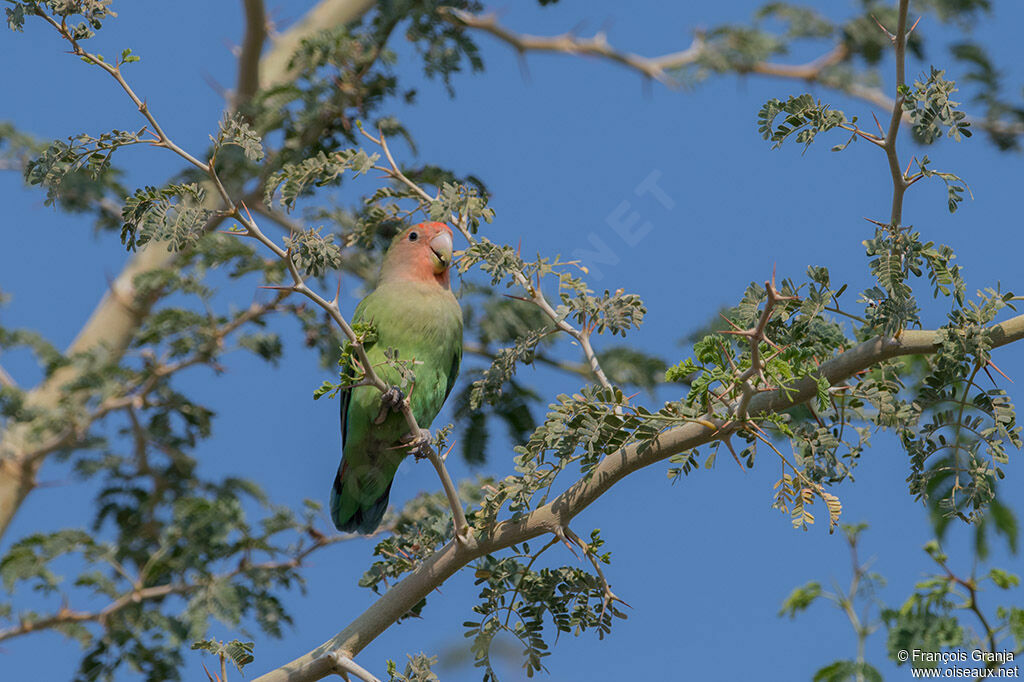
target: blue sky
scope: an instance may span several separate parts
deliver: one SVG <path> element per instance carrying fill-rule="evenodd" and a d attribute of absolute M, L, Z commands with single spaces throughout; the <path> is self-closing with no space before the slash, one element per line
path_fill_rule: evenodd
<path fill-rule="evenodd" d="M 417 105 L 396 110 L 418 141 L 420 159 L 482 177 L 493 191 L 491 239 L 522 243 L 524 252 L 571 255 L 602 241 L 617 253 L 618 263 L 595 262 L 594 288 L 624 288 L 645 298 L 648 320 L 629 342 L 674 361 L 686 355 L 678 340 L 740 297 L 746 284 L 777 274 L 801 279 L 808 264 L 825 265 L 854 292 L 871 285 L 861 242 L 873 232 L 863 217 L 886 218 L 892 189 L 882 154 L 864 143 L 835 155 L 828 140 L 803 153 L 795 146 L 772 152 L 756 131 L 756 113 L 765 99 L 806 92 L 803 83 L 727 77 L 680 92 L 645 84 L 636 75 L 604 61 L 532 54 L 523 65 L 507 47 L 480 35 L 486 74 L 457 76 L 453 100 L 408 61 L 399 71 L 420 89 Z M 614 590 L 634 607 L 603 643 L 591 636 L 561 638 L 546 661 L 552 681 L 671 679 L 807 679 L 820 665 L 854 655 L 854 639 L 844 616 L 822 603 L 793 622 L 775 615 L 790 589 L 809 580 L 848 582 L 849 564 L 844 541 L 820 525 L 805 533 L 792 530 L 787 517 L 770 508 L 777 465 L 762 455 L 755 470 L 741 473 L 728 458 L 671 486 L 659 464 L 623 481 L 574 522 L 580 536 L 600 527 L 614 561 L 607 574 Z M 290 350 L 276 369 L 237 353 L 216 382 L 203 370 L 184 377 L 181 385 L 218 410 L 215 436 L 197 451 L 204 473 L 252 476 L 281 504 L 325 497 L 339 453 L 336 404 L 312 403 L 312 391 L 326 376 L 292 324 L 277 324 Z M 44 207 L 41 192 L 25 189 L 16 173 L 1 174 L 0 289 L 13 298 L 0 312 L 3 325 L 35 327 L 59 346 L 67 345 L 126 257 L 114 235 L 94 236 L 88 223 Z M 107 55 L 129 46 L 143 58 L 130 69 L 135 84 L 181 146 L 200 150 L 216 126 L 224 101 L 210 82 L 231 85 L 235 66 L 229 47 L 240 39 L 240 2 L 123 3 L 96 46 Z M 999 154 L 979 135 L 962 144 L 942 143 L 927 151 L 936 167 L 955 170 L 969 182 L 975 197 L 949 216 L 942 183 L 920 183 L 908 193 L 903 215 L 930 239 L 956 249 L 971 291 L 991 285 L 1017 290 L 1024 239 L 1019 209 L 1020 155 Z M 58 40 L 36 23 L 23 34 L 0 33 L 0 117 L 44 138 L 138 126 L 138 115 L 109 78 L 67 56 Z M 856 481 L 839 487 L 846 522 L 868 522 L 861 551 L 890 582 L 880 596 L 897 605 L 930 564 L 920 547 L 931 537 L 923 510 L 906 492 L 907 458 L 894 440 L 878 433 L 856 472 Z M 757 3 L 563 2 L 545 10 L 528 3 L 492 5 L 513 28 L 540 34 L 605 29 L 614 45 L 651 56 L 688 46 L 693 28 L 746 19 Z M 254 674 L 285 662 L 325 640 L 371 604 L 374 595 L 354 585 L 373 551 L 370 542 L 351 542 L 313 555 L 307 595 L 288 598 L 297 626 L 282 640 L 258 639 Z M 431 598 L 424 618 L 393 627 L 359 655 L 360 664 L 382 675 L 385 659 L 420 651 L 449 656 L 458 651 L 476 591 L 470 574 L 459 574 Z M 4 542 L 34 531 L 74 526 L 89 513 L 91 490 L 74 482 L 65 467 L 51 463 Z M 0 665 L 12 679 L 66 680 L 77 663 L 77 647 L 52 633 L 14 640 L 0 654 Z M 1014 84 L 1024 81 L 1018 34 L 1024 9 L 1005 2 L 976 29 Z M 181 167 L 171 154 L 137 148 L 123 152 L 130 187 L 159 183 Z M 428 465 L 408 463 L 398 473 L 392 503 L 437 486 Z M 571 378 L 526 370 L 522 374 L 548 396 L 576 388 Z M 496 437 L 483 472 L 504 476 L 511 471 L 511 445 Z M 634 245 L 627 244 L 613 227 L 617 217 L 634 214 L 650 227 Z M 884 633 L 869 640 L 869 658 L 892 680 L 909 675 L 885 660 Z M 955 529 L 948 544 L 954 568 L 970 571 L 966 530 Z M 270 0 L 267 5 L 282 24 L 298 17 L 312 2 Z M 1024 377 L 1024 353 L 1008 347 L 995 360 L 1012 378 Z M 811 89 L 849 114 L 870 118 L 868 105 Z M 23 357 L 12 355 L 3 364 L 26 385 L 37 376 Z M 1014 456 L 1003 492 L 1017 491 L 1024 469 Z M 443 679 L 476 679 L 479 674 L 465 668 L 439 669 Z M 942 305 L 926 304 L 928 327 L 943 323 Z M 653 174 L 665 197 L 635 190 Z M 1019 592 L 1012 600 L 984 593 L 984 606 L 1024 602 Z M 993 565 L 1021 566 L 997 544 Z M 185 679 L 201 679 L 200 657 L 192 656 Z M 237 287 L 232 299 L 243 306 L 257 294 Z M 947 65 L 946 52 L 934 44 L 929 63 Z M 521 677 L 515 658 L 501 679 Z M 903 157 L 922 153 L 903 137 Z M 922 29 L 947 35 L 930 16 Z M 476 473 L 454 461 L 454 477 Z M 908 66 L 912 77 L 928 67 L 922 61 Z M 1019 495 L 1007 500 L 1024 516 Z M 1019 383 L 1008 390 L 1020 401 Z"/>

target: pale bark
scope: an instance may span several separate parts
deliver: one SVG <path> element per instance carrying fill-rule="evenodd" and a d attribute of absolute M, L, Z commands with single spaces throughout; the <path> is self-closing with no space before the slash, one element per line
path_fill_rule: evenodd
<path fill-rule="evenodd" d="M 255 682 L 309 682 L 331 674 L 330 659 L 335 656 L 354 657 L 371 642 L 460 569 L 476 558 L 499 551 L 547 533 L 559 533 L 577 515 L 606 492 L 618 481 L 642 468 L 729 435 L 736 427 L 720 428 L 722 424 L 707 425 L 690 423 L 664 431 L 650 447 L 631 444 L 604 458 L 590 477 L 579 479 L 550 503 L 535 510 L 520 520 L 502 522 L 482 538 L 473 536 L 465 543 L 451 542 L 427 559 L 335 636 L 299 658 L 258 678 Z M 929 354 L 936 350 L 937 331 L 903 331 L 898 340 L 871 339 L 823 364 L 819 370 L 832 386 L 843 382 L 863 370 L 889 359 L 901 356 Z M 750 401 L 748 414 L 752 416 L 787 409 L 812 399 L 817 393 L 817 383 L 809 376 L 788 389 L 758 394 Z M 993 347 L 998 347 L 1024 339 L 1024 314 L 992 326 Z"/>

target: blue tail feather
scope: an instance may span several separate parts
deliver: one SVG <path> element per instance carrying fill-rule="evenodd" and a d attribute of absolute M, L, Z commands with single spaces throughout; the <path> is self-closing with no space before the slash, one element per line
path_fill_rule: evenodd
<path fill-rule="evenodd" d="M 334 480 L 330 496 L 330 511 L 332 520 L 336 528 L 340 531 L 367 534 L 373 533 L 379 526 L 388 507 L 390 491 L 393 480 L 389 482 L 383 493 L 376 499 L 365 505 L 359 504 L 354 511 L 347 513 L 342 507 L 342 498 L 345 485 L 344 479 L 345 465 L 343 460 Z"/>

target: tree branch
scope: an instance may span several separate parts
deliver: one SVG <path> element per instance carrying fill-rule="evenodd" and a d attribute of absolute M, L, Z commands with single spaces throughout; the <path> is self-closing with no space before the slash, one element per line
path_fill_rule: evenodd
<path fill-rule="evenodd" d="M 698 34 L 688 49 L 654 58 L 650 58 L 617 50 L 609 44 L 605 32 L 598 32 L 591 38 L 582 38 L 569 33 L 553 36 L 539 36 L 516 33 L 500 25 L 495 14 L 479 15 L 450 7 L 443 7 L 440 14 L 450 23 L 457 26 L 471 28 L 485 32 L 508 44 L 522 54 L 529 51 L 559 53 L 600 57 L 621 64 L 670 87 L 676 88 L 681 84 L 666 72 L 697 62 L 704 48 L 702 35 Z"/>
<path fill-rule="evenodd" d="M 187 368 L 210 362 L 211 357 L 230 335 L 244 325 L 262 318 L 270 312 L 277 310 L 286 295 L 280 294 L 269 301 L 262 303 L 255 302 L 247 309 L 228 322 L 210 331 L 209 343 L 195 352 L 172 363 L 155 362 L 145 379 L 136 384 L 126 383 L 120 393 L 106 398 L 95 409 L 72 418 L 67 427 L 45 439 L 34 443 L 19 453 L 19 458 L 24 464 L 36 465 L 52 452 L 73 447 L 87 437 L 90 427 L 99 420 L 114 412 L 121 410 L 133 410 L 144 403 L 151 392 L 158 387 L 159 382 Z"/>
<path fill-rule="evenodd" d="M 521 269 L 511 269 L 513 276 L 517 283 L 529 296 L 528 300 L 538 306 L 557 328 L 572 337 L 580 345 L 592 373 L 603 387 L 612 389 L 612 384 L 607 377 L 591 344 L 589 329 L 577 329 L 564 316 L 560 316 L 546 298 L 538 283 L 534 283 Z M 360 127 L 362 134 L 381 148 L 388 161 L 388 166 L 373 166 L 393 179 L 407 186 L 428 205 L 436 199 L 403 173 L 394 159 L 383 132 L 379 132 L 379 137 L 374 137 Z M 469 244 L 478 244 L 477 240 L 469 230 L 467 224 L 467 216 L 453 216 L 455 224 Z"/>
<path fill-rule="evenodd" d="M 520 53 L 533 52 L 546 52 L 599 57 L 621 64 L 674 89 L 681 88 L 684 84 L 669 73 L 698 63 L 707 49 L 702 33 L 698 32 L 690 46 L 683 50 L 654 57 L 646 57 L 621 51 L 610 45 L 605 34 L 601 31 L 591 38 L 581 38 L 570 33 L 553 36 L 539 36 L 517 33 L 501 26 L 495 14 L 481 15 L 446 7 L 441 15 L 452 24 L 485 32 L 508 44 Z M 756 62 L 749 67 L 749 73 L 815 82 L 821 82 L 823 70 L 846 60 L 850 55 L 845 45 L 838 45 L 830 51 L 813 61 L 795 65 L 766 62 Z M 877 95 L 884 96 L 880 89 Z"/>
<path fill-rule="evenodd" d="M 138 275 L 172 266 L 176 258 L 163 244 L 153 243 L 134 255 L 125 265 L 66 351 L 68 355 L 104 348 L 113 362 L 122 356 L 136 331 L 147 315 L 152 301 L 137 301 L 135 280 Z M 291 28 L 275 40 L 271 49 L 261 61 L 260 72 L 261 84 L 264 88 L 284 82 L 292 75 L 288 67 L 292 55 L 302 39 L 330 27 L 353 21 L 371 8 L 370 0 L 322 0 Z M 36 484 L 36 477 L 41 460 L 27 462 L 19 453 L 27 446 L 28 430 L 17 426 L 0 433 L 0 538 L 5 533 L 14 515 Z M 62 387 L 76 378 L 76 369 L 69 368 L 58 371 L 28 394 L 27 401 L 31 407 L 50 408 L 57 404 L 62 394 Z M 216 229 L 223 217 L 217 215 L 207 225 L 208 230 Z"/>
<path fill-rule="evenodd" d="M 285 560 L 275 560 L 252 564 L 210 577 L 202 581 L 170 583 L 146 587 L 135 586 L 98 611 L 77 611 L 64 606 L 54 614 L 33 620 L 24 620 L 15 626 L 0 630 L 0 642 L 28 634 L 56 628 L 66 624 L 93 622 L 105 627 L 107 620 L 129 606 L 140 602 L 156 600 L 172 595 L 185 595 L 214 582 L 230 580 L 244 573 L 263 572 L 272 575 L 284 569 L 298 568 L 307 557 L 318 550 L 341 542 L 368 537 L 356 534 L 337 534 L 330 536 L 319 536 L 312 544 Z M 382 526 L 372 536 L 390 530 L 392 526 Z M 122 574 L 125 579 L 132 583 L 128 576 Z"/>
<path fill-rule="evenodd" d="M 290 65 L 292 57 L 304 39 L 328 29 L 348 24 L 358 19 L 372 8 L 374 4 L 373 0 L 322 0 L 282 35 L 273 37 L 271 51 L 261 60 L 260 79 L 260 90 L 291 80 L 295 74 Z"/>
<path fill-rule="evenodd" d="M 630 474 L 672 456 L 727 437 L 732 431 L 721 424 L 693 422 L 664 431 L 651 443 L 632 443 L 603 458 L 590 475 L 578 480 L 551 502 L 514 521 L 502 521 L 488 534 L 464 544 L 450 543 L 429 557 L 405 578 L 394 586 L 349 625 L 329 640 L 295 660 L 258 678 L 258 682 L 305 682 L 323 678 L 311 667 L 318 657 L 334 652 L 353 657 L 461 568 L 473 560 L 548 533 L 556 533 L 615 484 Z M 834 386 L 880 362 L 902 356 L 930 354 L 937 350 L 939 331 L 905 330 L 899 339 L 870 339 L 822 364 L 819 373 Z M 782 411 L 806 402 L 816 396 L 816 380 L 810 376 L 790 386 L 759 394 L 750 401 L 749 414 L 753 416 Z M 1024 314 L 987 327 L 993 348 L 1024 340 Z"/>
<path fill-rule="evenodd" d="M 337 672 L 342 674 L 349 673 L 354 675 L 364 682 L 380 682 L 376 677 L 357 664 L 352 659 L 333 653 L 327 656 L 333 663 Z"/>
<path fill-rule="evenodd" d="M 758 391 L 757 387 L 750 379 L 764 378 L 764 365 L 760 352 L 760 344 L 764 342 L 772 344 L 766 335 L 765 330 L 777 303 L 786 300 L 796 300 L 796 296 L 784 296 L 776 289 L 773 276 L 772 281 L 765 281 L 766 298 L 765 305 L 754 327 L 744 330 L 735 329 L 719 332 L 723 334 L 733 334 L 748 338 L 751 357 L 751 366 L 736 377 L 734 384 L 740 391 L 740 397 L 736 404 L 731 411 L 737 420 L 744 422 L 747 418 L 747 412 L 750 402 Z"/>
<path fill-rule="evenodd" d="M 293 279 L 293 285 L 284 289 L 304 295 L 325 311 L 343 332 L 349 341 L 363 372 L 362 383 L 377 388 L 382 394 L 391 389 L 377 374 L 361 340 L 345 319 L 340 310 L 337 299 L 329 301 L 310 288 L 297 268 L 290 254 L 262 232 L 246 208 L 244 214 L 235 206 L 221 185 L 220 187 L 226 202 L 230 204 L 232 218 L 239 222 L 246 231 L 238 236 L 250 237 L 257 240 L 285 262 Z M 456 538 L 461 541 L 468 537 L 470 530 L 457 489 L 447 470 L 442 457 L 428 442 L 429 432 L 425 432 L 418 424 L 412 410 L 410 396 L 406 396 L 401 403 L 400 409 L 416 448 L 424 453 L 434 467 L 442 484 L 452 512 Z M 215 171 L 211 171 L 212 178 L 220 185 Z"/>
<path fill-rule="evenodd" d="M 244 229 L 238 236 L 253 238 L 268 248 L 285 263 L 293 279 L 291 287 L 268 287 L 289 293 L 294 292 L 301 293 L 327 312 L 349 339 L 364 374 L 361 383 L 374 386 L 383 394 L 390 388 L 376 373 L 360 339 L 341 314 L 337 299 L 328 301 L 308 287 L 289 253 L 261 231 L 248 209 L 242 203 L 243 212 L 223 184 L 217 172 L 214 159 L 204 163 L 180 147 L 166 135 L 153 114 L 121 74 L 120 63 L 110 65 L 100 57 L 84 50 L 64 23 L 59 23 L 47 14 L 41 14 L 42 18 L 57 30 L 72 47 L 72 53 L 89 63 L 99 67 L 113 77 L 136 105 L 147 120 L 157 138 L 152 144 L 172 150 L 205 174 L 225 208 L 216 214 L 222 218 L 230 218 L 238 222 Z M 457 490 L 446 468 L 443 457 L 430 445 L 428 431 L 420 428 L 412 410 L 410 397 L 402 399 L 400 410 L 404 417 L 411 438 L 410 449 L 430 460 L 438 475 L 452 511 L 456 539 L 461 541 L 469 535 L 469 528 Z M 25 456 L 25 462 L 35 462 L 51 452 L 64 446 L 77 430 L 73 427 L 36 449 L 35 456 Z M 99 410 L 101 415 L 110 411 Z"/>
<path fill-rule="evenodd" d="M 534 361 L 564 372 L 577 375 L 588 381 L 592 381 L 595 377 L 588 364 L 563 360 L 549 356 L 537 351 L 534 356 Z M 496 359 L 496 354 L 484 345 L 471 341 L 465 343 L 463 349 L 464 353 L 473 354 L 492 361 Z"/>
<path fill-rule="evenodd" d="M 79 57 L 83 60 L 102 69 L 115 79 L 119 85 L 130 98 L 147 121 L 152 132 L 157 138 L 153 145 L 164 147 L 176 153 L 189 163 L 202 170 L 206 170 L 206 165 L 175 144 L 166 134 L 154 116 L 150 111 L 146 102 L 141 99 L 134 91 L 121 73 L 120 62 L 113 64 L 108 63 L 101 57 L 84 50 L 65 23 L 59 23 L 47 14 L 40 12 L 39 16 L 53 27 L 71 46 L 71 53 Z"/>
<path fill-rule="evenodd" d="M 893 104 L 890 122 L 883 146 L 889 163 L 893 186 L 892 205 L 890 223 L 893 229 L 898 229 L 901 223 L 903 198 L 906 190 L 909 185 L 901 168 L 896 147 L 896 141 L 903 116 L 903 103 L 905 98 L 901 91 L 905 85 L 905 53 L 907 38 L 906 26 L 909 0 L 900 0 L 898 10 L 898 22 L 895 34 L 889 34 L 895 49 L 896 81 L 897 97 Z"/>
<path fill-rule="evenodd" d="M 0 365 L 0 387 L 3 387 L 17 389 L 18 385 L 12 376 Z"/>
<path fill-rule="evenodd" d="M 699 31 L 689 47 L 683 50 L 654 57 L 646 57 L 618 50 L 609 44 L 604 33 L 597 33 L 593 38 L 582 38 L 569 33 L 553 36 L 538 36 L 514 32 L 500 24 L 495 14 L 475 14 L 446 6 L 441 12 L 443 17 L 454 25 L 484 32 L 504 42 L 521 54 L 528 52 L 544 52 L 598 57 L 620 64 L 673 89 L 681 89 L 686 84 L 669 72 L 698 64 L 708 48 Z M 850 56 L 848 48 L 843 44 L 837 44 L 832 50 L 809 62 L 791 65 L 764 61 L 755 62 L 737 73 L 804 81 L 833 89 L 888 111 L 893 109 L 895 102 L 882 89 L 857 83 L 837 82 L 827 77 L 829 67 L 845 62 Z M 968 119 L 973 125 L 1001 135 L 1024 136 L 1024 123 Z M 908 113 L 904 112 L 901 119 L 903 123 L 910 124 L 911 120 Z"/>
<path fill-rule="evenodd" d="M 238 73 L 236 89 L 234 96 L 233 106 L 236 110 L 245 105 L 259 89 L 260 56 L 267 36 L 267 23 L 263 0 L 242 0 L 245 14 L 245 30 L 238 62 Z"/>

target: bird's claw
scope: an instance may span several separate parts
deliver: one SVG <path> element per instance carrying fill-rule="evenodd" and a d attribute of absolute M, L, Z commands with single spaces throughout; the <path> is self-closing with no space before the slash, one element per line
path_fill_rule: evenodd
<path fill-rule="evenodd" d="M 390 413 L 400 411 L 405 398 L 405 396 L 401 389 L 396 386 L 392 386 L 381 393 L 381 407 L 379 412 L 373 422 L 378 425 L 382 424 Z"/>
<path fill-rule="evenodd" d="M 430 431 L 426 429 L 420 429 L 419 435 L 409 438 L 409 451 L 417 460 L 430 457 L 432 450 L 432 435 Z"/>

